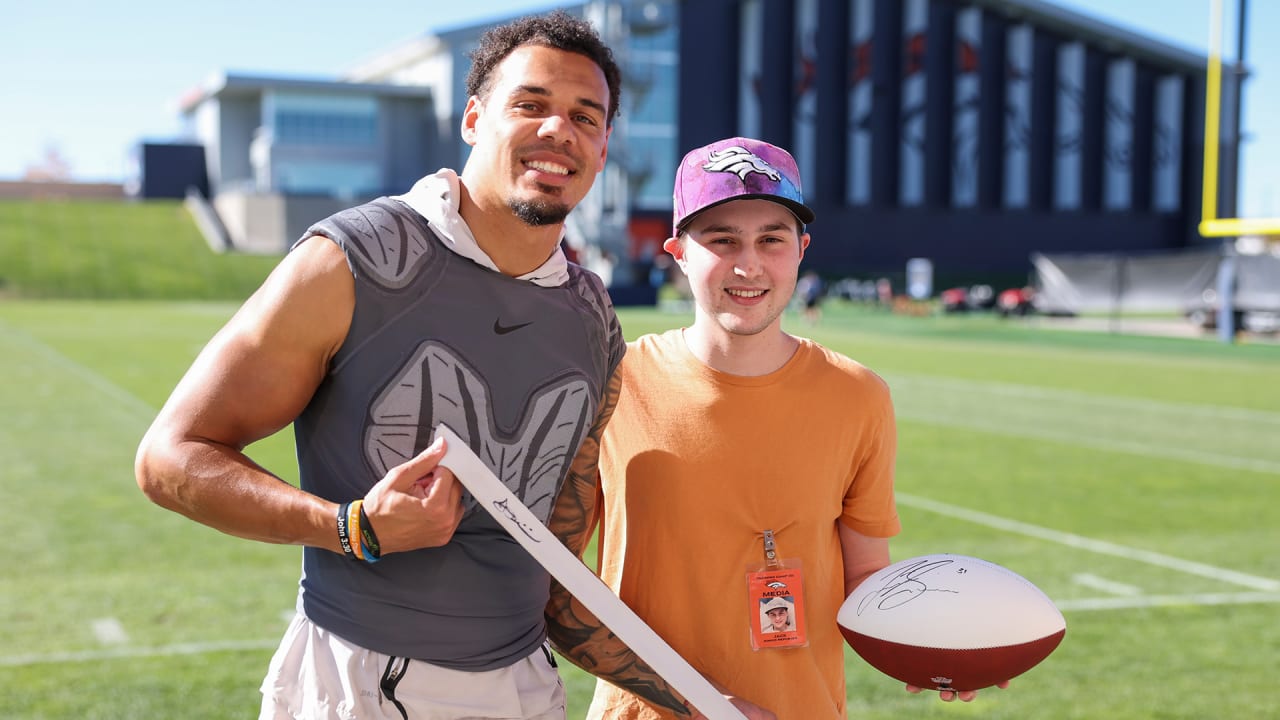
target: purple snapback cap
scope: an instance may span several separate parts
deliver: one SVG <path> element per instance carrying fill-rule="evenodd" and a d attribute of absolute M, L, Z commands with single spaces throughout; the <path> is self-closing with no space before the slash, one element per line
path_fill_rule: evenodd
<path fill-rule="evenodd" d="M 762 199 L 776 202 L 786 207 L 804 224 L 812 223 L 816 215 L 804 202 L 798 168 L 794 159 L 786 150 L 762 141 L 743 137 L 736 137 L 718 141 L 692 151 L 685 155 L 677 169 L 675 178 L 673 231 L 675 236 L 698 213 L 725 202 L 742 199 Z"/>

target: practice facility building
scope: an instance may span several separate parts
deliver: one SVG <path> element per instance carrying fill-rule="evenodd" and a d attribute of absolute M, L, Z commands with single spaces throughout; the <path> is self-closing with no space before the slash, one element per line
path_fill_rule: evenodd
<path fill-rule="evenodd" d="M 563 6 L 599 27 L 623 68 L 622 110 L 612 135 L 608 167 L 583 205 L 571 215 L 570 234 L 588 262 L 618 285 L 644 282 L 629 266 L 646 267 L 670 230 L 672 177 L 683 151 L 726 136 L 753 135 L 791 149 L 800 163 L 806 195 L 818 214 L 805 264 L 829 276 L 901 277 L 909 258 L 929 258 L 941 279 L 998 282 L 1026 279 L 1032 253 L 1158 251 L 1198 245 L 1206 57 L 1040 0 L 598 0 Z M 184 103 L 208 158 L 211 193 L 216 197 L 238 186 L 288 194 L 324 192 L 353 198 L 373 190 L 401 192 L 423 173 L 464 164 L 467 148 L 458 135 L 470 52 L 493 21 L 427 33 L 364 62 L 339 80 L 311 82 L 228 77 Z M 1224 78 L 1219 215 L 1234 215 L 1237 127 L 1234 72 Z"/>

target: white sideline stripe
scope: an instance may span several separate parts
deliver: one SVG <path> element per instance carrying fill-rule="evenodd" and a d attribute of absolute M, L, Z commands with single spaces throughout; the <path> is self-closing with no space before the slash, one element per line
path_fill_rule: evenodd
<path fill-rule="evenodd" d="M 976 413 L 966 413 L 963 418 L 910 402 L 909 398 L 896 404 L 899 419 L 982 432 L 1006 437 L 1029 438 L 1165 460 L 1173 459 L 1230 469 L 1280 475 L 1280 462 L 1269 459 L 1187 448 L 1176 442 L 1165 443 L 1111 438 L 1088 432 L 1073 432 L 1045 427 L 1038 422 L 1001 422 Z M 1280 413 L 1239 408 L 1231 408 L 1185 403 L 1169 403 L 1146 399 L 1099 396 L 1081 392 L 1015 384 L 956 379 L 914 374 L 886 374 L 885 378 L 893 388 L 1006 397 L 1043 401 L 1047 404 L 1063 401 L 1103 410 L 1116 409 L 1189 417 L 1188 422 L 1211 424 L 1221 420 L 1233 420 L 1251 424 L 1280 424 Z"/>
<path fill-rule="evenodd" d="M 1180 606 L 1197 606 L 1264 603 L 1280 603 L 1280 593 L 1245 592 L 1247 593 L 1211 593 L 1197 594 L 1099 598 L 1053 601 L 1057 608 L 1062 611 L 1089 611 Z"/>
<path fill-rule="evenodd" d="M 989 433 L 994 435 L 1045 440 L 1111 452 L 1118 452 L 1163 460 L 1176 459 L 1200 464 L 1276 475 L 1280 475 L 1280 463 L 1262 459 L 1242 458 L 1237 456 L 1192 450 L 1169 445 L 1121 441 L 1075 433 L 1041 429 L 1024 425 L 1016 429 L 975 416 L 960 422 L 944 415 L 925 412 L 912 412 L 908 410 L 899 414 L 899 418 L 931 424 Z"/>
<path fill-rule="evenodd" d="M 29 350 L 76 377 L 115 402 L 112 406 L 148 424 L 154 419 L 158 411 L 140 398 L 87 367 L 75 361 L 36 338 L 5 323 L 0 320 L 0 331 L 24 348 Z"/>
<path fill-rule="evenodd" d="M 118 659 L 202 654 L 214 652 L 230 651 L 262 650 L 276 648 L 280 642 L 278 638 L 270 640 L 258 640 L 187 643 L 155 647 L 120 648 L 116 649 L 46 654 L 34 654 L 0 657 L 0 667 L 12 667 L 54 663 L 91 662 Z"/>
<path fill-rule="evenodd" d="M 886 373 L 886 379 L 909 384 L 929 385 L 934 387 L 969 392 L 979 390 L 983 393 L 1025 399 L 1056 401 L 1065 399 L 1095 406 L 1126 409 L 1144 409 L 1163 413 L 1174 412 L 1193 415 L 1206 419 L 1232 419 L 1255 423 L 1280 425 L 1280 412 L 1234 407 L 1181 402 L 1168 402 L 1144 398 L 1101 395 L 1076 390 L 1010 383 L 955 378 L 923 374 L 908 374 Z"/>
<path fill-rule="evenodd" d="M 1111 581 L 1093 574 L 1082 573 L 1074 575 L 1072 579 L 1076 584 L 1116 595 L 1127 596 L 1135 596 L 1143 594 L 1141 588 L 1133 585 Z"/>
<path fill-rule="evenodd" d="M 898 492 L 895 497 L 901 504 L 997 529 L 1064 545 L 1070 547 L 1144 563 L 1266 592 L 1280 592 L 1280 581 L 1261 577 L 1161 554 L 1033 525 L 951 505 L 904 493 Z"/>
<path fill-rule="evenodd" d="M 104 645 L 123 645 L 128 643 L 128 635 L 118 619 L 110 617 L 97 619 L 91 622 L 92 631 L 99 642 Z"/>

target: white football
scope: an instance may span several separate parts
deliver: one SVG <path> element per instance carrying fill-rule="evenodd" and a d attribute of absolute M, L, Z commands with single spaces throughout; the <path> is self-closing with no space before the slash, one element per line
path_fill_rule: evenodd
<path fill-rule="evenodd" d="M 928 689 L 963 691 L 981 689 L 1012 678 L 1036 666 L 1058 646 L 1065 634 L 1065 619 L 1050 599 L 1032 583 L 1011 570 L 978 558 L 949 554 L 932 554 L 896 562 L 863 581 L 844 602 L 836 618 L 848 643 L 869 664 L 897 680 Z"/>

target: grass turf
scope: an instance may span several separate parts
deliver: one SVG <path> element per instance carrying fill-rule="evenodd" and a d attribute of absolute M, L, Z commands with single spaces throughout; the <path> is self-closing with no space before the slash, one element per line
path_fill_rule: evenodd
<path fill-rule="evenodd" d="M 1118 718 L 1264 717 L 1274 710 L 1269 665 L 1279 644 L 1280 560 L 1273 551 L 1280 518 L 1280 453 L 1271 441 L 1280 422 L 1280 347 L 1061 332 L 987 317 L 901 318 L 830 304 L 817 327 L 788 317 L 788 325 L 878 369 L 893 387 L 901 435 L 898 485 L 905 530 L 892 544 L 895 560 L 929 552 L 961 552 L 1005 564 L 1028 576 L 1066 609 L 1069 633 L 1060 650 L 1006 691 L 989 690 L 968 706 L 908 695 L 850 653 L 847 660 L 851 717 Z M 117 717 L 255 717 L 258 684 L 294 597 L 299 551 L 232 539 L 148 504 L 133 484 L 131 465 L 136 442 L 196 352 L 236 307 L 232 302 L 0 302 L 0 370 L 7 382 L 0 399 L 0 488 L 10 503 L 10 537 L 19 542 L 0 562 L 0 716 L 8 718 Z M 291 435 L 287 431 L 250 448 L 255 459 L 294 481 Z M 629 336 L 689 323 L 686 315 L 627 309 L 619 313 Z M 588 676 L 562 663 L 570 698 L 570 719 L 583 716 L 592 684 Z M 1135 596 L 1110 596 L 1080 579 L 1090 575 L 1133 586 Z M 119 624 L 128 640 L 112 644 L 93 630 L 107 619 Z M 1128 603 L 1113 609 L 1090 609 L 1100 601 Z"/>
<path fill-rule="evenodd" d="M 789 317 L 788 325 L 879 370 L 893 387 L 901 434 L 898 485 L 905 532 L 892 543 L 895 560 L 939 550 L 972 554 L 1008 565 L 1034 580 L 1066 610 L 1070 630 L 1061 649 L 1007 691 L 987 691 L 970 706 L 911 696 L 848 652 L 850 717 L 1117 718 L 1263 718 L 1272 713 L 1270 663 L 1279 644 L 1280 560 L 1274 553 L 1280 459 L 1271 441 L 1280 423 L 1280 346 L 1051 330 L 1039 321 L 1003 322 L 988 315 L 902 318 L 832 302 L 816 327 Z M 259 681 L 293 604 L 299 551 L 229 538 L 148 504 L 132 483 L 132 454 L 143 431 L 198 350 L 279 259 L 212 254 L 178 203 L 0 202 L 0 299 L 0 402 L 0 488 L 10 503 L 11 550 L 0 563 L 0 718 L 256 717 Z M 291 434 L 287 431 L 251 447 L 253 458 L 295 482 Z M 688 315 L 625 309 L 620 314 L 629 337 L 690 322 Z M 572 718 L 582 717 L 594 681 L 564 662 Z M 1128 584 L 1137 594 L 1119 597 L 1096 590 L 1089 577 Z M 77 301 L 18 302 L 11 298 L 81 298 Z"/>
<path fill-rule="evenodd" d="M 117 201 L 34 201 L 0 200 L 0 296 L 34 298 L 241 299 L 247 296 L 279 261 L 279 257 L 211 253 L 180 201 L 121 202 Z"/>

